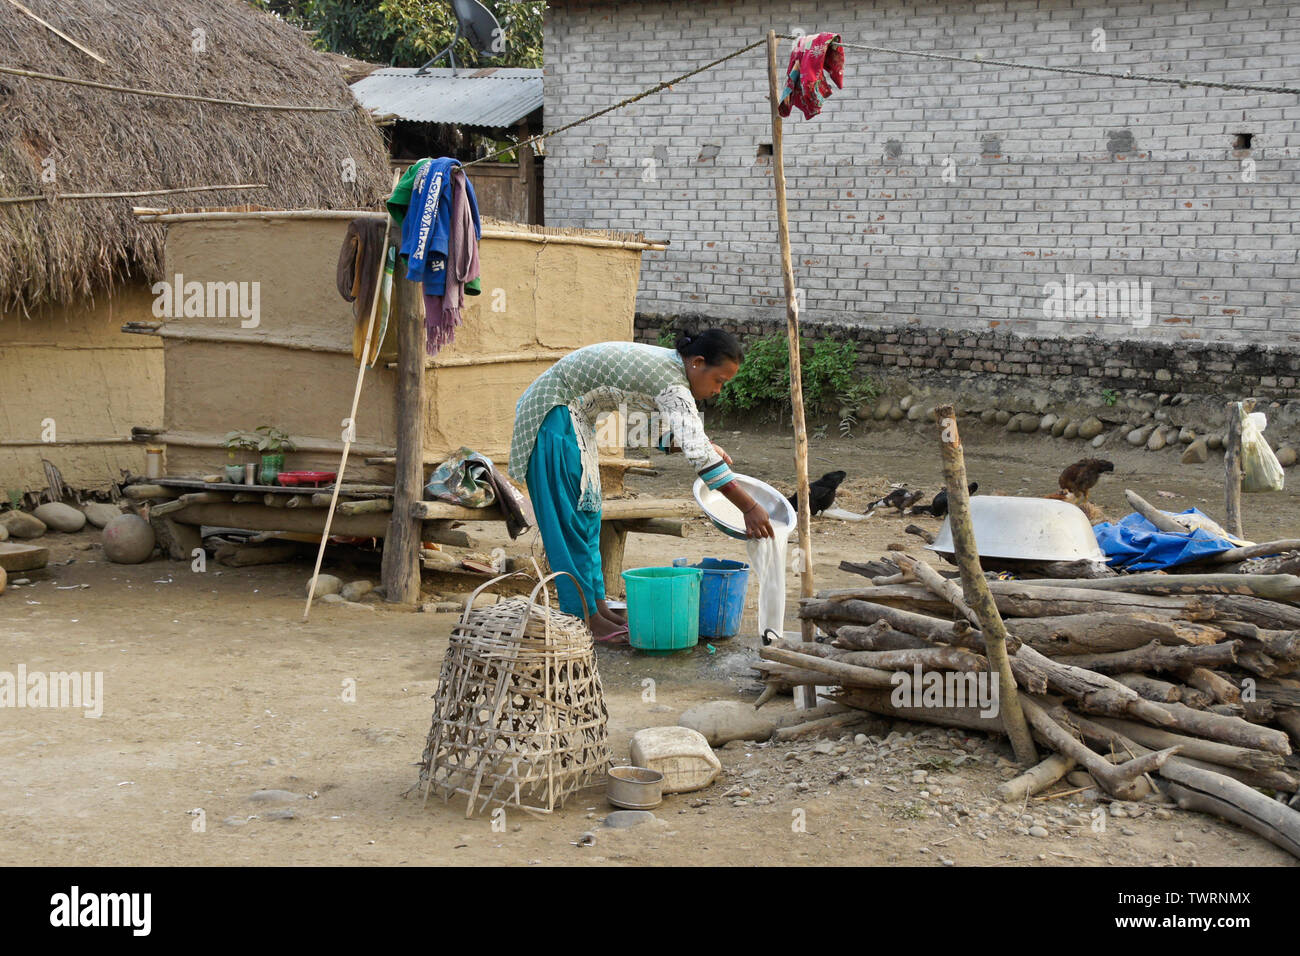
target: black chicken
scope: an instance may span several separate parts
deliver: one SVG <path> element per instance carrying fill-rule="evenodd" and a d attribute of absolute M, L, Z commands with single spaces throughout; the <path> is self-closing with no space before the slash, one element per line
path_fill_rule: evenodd
<path fill-rule="evenodd" d="M 845 471 L 835 471 L 826 474 L 809 485 L 810 502 L 810 514 L 816 516 L 833 505 L 838 487 L 848 476 Z M 798 508 L 797 492 L 786 499 L 797 512 Z"/>
<path fill-rule="evenodd" d="M 948 495 L 945 487 L 938 493 L 930 504 L 916 507 L 909 513 L 913 515 L 930 515 L 936 517 L 944 517 L 948 512 Z M 969 482 L 968 487 L 968 493 L 973 495 L 977 490 L 978 482 Z"/>

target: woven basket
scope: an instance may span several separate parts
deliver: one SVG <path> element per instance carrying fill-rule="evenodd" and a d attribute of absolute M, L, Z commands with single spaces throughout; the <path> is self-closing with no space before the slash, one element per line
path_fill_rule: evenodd
<path fill-rule="evenodd" d="M 493 804 L 550 813 L 569 795 L 602 780 L 610 762 L 606 708 L 590 631 L 583 620 L 551 609 L 547 586 L 559 573 L 543 576 L 528 598 L 515 597 L 475 611 L 472 604 L 479 593 L 493 584 L 523 571 L 490 580 L 471 595 L 459 622 L 455 625 L 441 671 L 431 726 L 421 764 L 419 784 L 425 799 L 435 790 L 447 801 L 458 793 L 468 797 L 466 817 Z"/>

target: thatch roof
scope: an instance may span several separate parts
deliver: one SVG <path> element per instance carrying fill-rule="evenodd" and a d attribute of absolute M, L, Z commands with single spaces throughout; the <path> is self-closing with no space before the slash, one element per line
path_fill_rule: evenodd
<path fill-rule="evenodd" d="M 139 198 L 45 200 L 0 206 L 0 312 L 86 297 L 131 278 L 161 279 L 164 227 L 137 222 L 131 206 L 251 204 L 279 208 L 367 208 L 381 199 L 390 184 L 385 143 L 365 111 L 357 105 L 336 65 L 312 50 L 299 30 L 236 0 L 26 0 L 24 6 L 106 60 L 101 65 L 8 3 L 0 3 L 0 66 L 132 87 L 260 103 L 344 107 L 344 112 L 281 112 L 142 96 L 0 73 L 0 197 L 51 193 L 113 192 L 246 183 L 267 183 L 262 189 L 191 192 Z M 43 160 L 53 158 L 54 183 L 42 182 Z M 355 164 L 355 180 L 345 177 L 348 160 Z M 199 35 L 206 50 L 193 49 Z"/>

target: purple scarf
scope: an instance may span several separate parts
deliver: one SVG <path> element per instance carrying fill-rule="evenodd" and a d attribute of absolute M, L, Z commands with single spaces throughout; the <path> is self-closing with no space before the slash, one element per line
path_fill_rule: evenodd
<path fill-rule="evenodd" d="M 480 274 L 477 241 L 471 209 L 467 198 L 465 174 L 459 166 L 451 171 L 452 207 L 446 264 L 445 290 L 443 296 L 425 295 L 426 331 L 426 352 L 434 356 L 445 346 L 453 344 L 456 326 L 461 324 L 465 284 Z"/>

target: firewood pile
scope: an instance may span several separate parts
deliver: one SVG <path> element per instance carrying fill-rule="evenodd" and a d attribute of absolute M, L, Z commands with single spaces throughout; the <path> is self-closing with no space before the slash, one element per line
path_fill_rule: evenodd
<path fill-rule="evenodd" d="M 1117 800 L 1133 800 L 1153 785 L 1181 807 L 1213 814 L 1248 828 L 1300 858 L 1300 761 L 1291 746 L 1300 743 L 1300 579 L 1292 574 L 1123 574 L 1098 578 L 1005 580 L 981 571 L 970 530 L 968 497 L 953 494 L 951 519 L 960 578 L 949 578 L 925 562 L 894 551 L 891 560 L 844 567 L 868 575 L 861 588 L 824 590 L 802 602 L 799 614 L 829 636 L 829 641 L 778 641 L 762 648 L 756 665 L 767 685 L 761 701 L 797 686 L 830 687 L 829 700 L 886 717 L 1007 735 L 1026 772 L 1000 787 L 1003 801 L 1018 801 L 1051 785 L 1078 765 L 1090 773 L 1101 790 Z M 966 488 L 959 438 L 943 449 L 948 488 Z M 980 682 L 996 691 L 996 708 L 979 699 Z"/>

